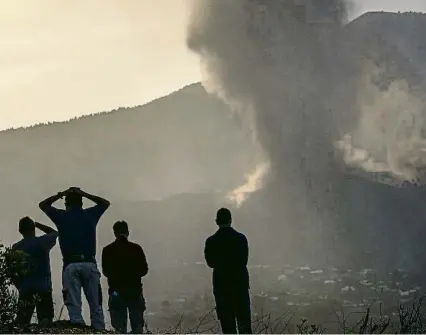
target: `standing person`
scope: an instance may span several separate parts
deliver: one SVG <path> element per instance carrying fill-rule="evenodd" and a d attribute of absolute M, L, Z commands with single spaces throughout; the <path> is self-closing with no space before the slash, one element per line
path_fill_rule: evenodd
<path fill-rule="evenodd" d="M 145 254 L 141 246 L 128 240 L 129 234 L 128 224 L 124 221 L 118 221 L 113 225 L 113 229 L 116 240 L 104 248 L 102 252 L 102 266 L 103 274 L 108 278 L 109 306 L 112 326 L 118 332 L 123 333 L 127 333 L 127 313 L 129 316 L 132 333 L 142 333 L 144 325 L 144 321 L 143 314 L 146 309 L 142 288 L 141 278 L 148 274 L 148 266 Z"/>
<path fill-rule="evenodd" d="M 216 217 L 216 222 L 219 228 L 215 234 L 211 236 L 206 240 L 204 253 L 206 261 L 209 267 L 213 268 L 213 291 L 216 303 L 216 312 L 222 328 L 222 332 L 226 334 L 237 334 L 237 323 L 240 334 L 251 334 L 251 314 L 249 290 L 249 275 L 247 267 L 249 251 L 247 239 L 244 234 L 238 232 L 231 227 L 232 219 L 231 213 L 227 208 L 222 208 L 218 210 Z"/>
<path fill-rule="evenodd" d="M 50 227 L 34 221 L 29 217 L 24 217 L 19 222 L 19 231 L 24 238 L 13 245 L 12 250 L 22 251 L 25 255 L 24 265 L 25 273 L 18 275 L 14 283 L 18 290 L 19 294 L 18 310 L 16 319 L 16 323 L 21 326 L 29 324 L 36 308 L 38 323 L 47 326 L 53 321 L 54 311 L 52 293 L 52 288 L 50 258 L 50 252 L 56 243 L 58 233 Z M 37 237 L 35 229 L 36 227 L 46 234 Z"/>
<path fill-rule="evenodd" d="M 97 330 L 105 330 L 105 324 L 101 301 L 100 282 L 101 275 L 98 269 L 96 259 L 96 227 L 101 217 L 110 205 L 109 201 L 100 197 L 87 193 L 76 187 L 72 187 L 65 191 L 61 192 L 46 199 L 39 204 L 40 209 L 47 215 L 58 228 L 59 242 L 64 264 L 63 271 L 63 290 L 65 303 L 71 323 L 78 325 L 86 325 L 82 316 L 82 306 L 81 291 L 82 287 L 90 309 L 91 326 Z M 52 206 L 55 202 L 65 196 L 65 210 L 59 209 Z M 93 207 L 83 209 L 83 197 L 95 203 Z"/>

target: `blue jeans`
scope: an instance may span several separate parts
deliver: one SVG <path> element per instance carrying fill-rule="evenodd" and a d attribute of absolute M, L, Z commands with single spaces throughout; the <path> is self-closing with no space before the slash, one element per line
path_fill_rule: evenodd
<path fill-rule="evenodd" d="M 96 329 L 101 330 L 105 329 L 105 325 L 104 316 L 101 303 L 99 288 L 101 275 L 97 267 L 96 263 L 71 263 L 64 268 L 63 275 L 63 285 L 65 301 L 71 323 L 85 324 L 82 314 L 82 301 L 81 292 L 82 288 L 88 302 L 90 310 L 91 326 Z"/>
<path fill-rule="evenodd" d="M 121 333 L 127 333 L 127 318 L 129 313 L 130 324 L 132 332 L 136 334 L 143 332 L 144 322 L 143 314 L 146 309 L 145 300 L 142 294 L 135 295 L 131 296 L 125 296 L 121 295 L 116 292 L 110 294 L 108 303 L 109 307 L 111 322 L 112 327 L 117 331 Z"/>

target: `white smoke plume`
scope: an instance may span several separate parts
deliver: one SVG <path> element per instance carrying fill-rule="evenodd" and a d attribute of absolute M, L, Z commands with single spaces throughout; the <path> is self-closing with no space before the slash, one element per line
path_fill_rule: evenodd
<path fill-rule="evenodd" d="M 357 105 L 360 112 L 359 118 L 352 132 L 345 134 L 342 139 L 336 142 L 336 147 L 343 151 L 345 164 L 361 168 L 368 172 L 381 172 L 391 174 L 395 179 L 395 184 L 405 181 L 416 182 L 424 182 L 424 170 L 426 166 L 426 141 L 425 137 L 426 119 L 425 101 L 421 95 L 415 94 L 405 79 L 397 79 L 392 81 L 387 89 L 381 90 L 374 82 L 376 75 L 380 75 L 383 70 L 373 63 L 368 61 L 364 68 L 364 73 L 358 91 L 358 98 Z"/>
<path fill-rule="evenodd" d="M 268 163 L 263 163 L 258 165 L 257 165 L 254 171 L 246 176 L 246 183 L 238 187 L 232 191 L 227 195 L 227 199 L 233 203 L 238 207 L 245 201 L 250 194 L 260 189 L 262 186 L 263 179 L 268 171 L 269 165 Z"/>

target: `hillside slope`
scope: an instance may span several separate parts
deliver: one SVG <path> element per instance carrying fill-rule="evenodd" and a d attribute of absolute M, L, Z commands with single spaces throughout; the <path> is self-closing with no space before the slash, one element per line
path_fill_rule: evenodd
<path fill-rule="evenodd" d="M 69 121 L 0 132 L 0 177 L 2 184 L 0 191 L 0 210 L 2 214 L 0 241 L 6 244 L 12 243 L 20 238 L 17 227 L 18 218 L 28 215 L 46 224 L 52 224 L 38 208 L 38 202 L 46 197 L 72 185 L 80 186 L 90 192 L 101 194 L 112 201 L 112 205 L 99 224 L 98 252 L 113 240 L 112 223 L 117 220 L 128 220 L 132 233 L 131 238 L 145 247 L 152 274 L 145 281 L 149 291 L 147 295 L 148 299 L 160 298 L 159 292 L 176 292 L 182 283 L 180 279 L 160 282 L 155 269 L 181 264 L 189 260 L 194 262 L 203 258 L 203 245 L 205 237 L 215 229 L 214 216 L 217 207 L 223 205 L 225 193 L 243 182 L 244 174 L 251 165 L 252 150 L 249 134 L 244 133 L 228 107 L 216 98 L 208 95 L 200 84 L 195 84 L 143 106 L 128 108 L 80 118 Z M 59 248 L 55 247 L 52 254 L 53 281 L 56 301 L 60 302 L 60 279 L 61 259 Z M 205 283 L 200 283 L 200 290 L 205 289 Z"/>
<path fill-rule="evenodd" d="M 0 208 L 9 220 L 24 215 L 24 211 L 31 209 L 27 214 L 34 214 L 35 206 L 40 199 L 70 185 L 78 185 L 91 191 L 100 193 L 112 199 L 140 201 L 158 199 L 180 193 L 195 192 L 225 192 L 242 183 L 246 166 L 250 166 L 251 149 L 248 137 L 244 134 L 227 106 L 214 97 L 209 96 L 199 84 L 194 84 L 168 96 L 140 107 L 121 109 L 111 112 L 84 117 L 63 123 L 56 123 L 0 132 L 0 174 L 2 182 L 1 203 Z"/>

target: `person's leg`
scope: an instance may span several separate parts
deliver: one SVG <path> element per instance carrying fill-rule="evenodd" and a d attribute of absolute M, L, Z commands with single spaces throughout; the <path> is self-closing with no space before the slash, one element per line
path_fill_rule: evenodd
<path fill-rule="evenodd" d="M 38 295 L 37 299 L 36 304 L 38 323 L 44 326 L 47 326 L 52 323 L 54 315 L 54 310 L 52 292 L 39 292 Z"/>
<path fill-rule="evenodd" d="M 235 303 L 236 315 L 238 327 L 239 334 L 252 334 L 251 319 L 251 315 L 250 296 L 248 290 L 244 290 L 240 292 L 236 292 Z"/>
<path fill-rule="evenodd" d="M 141 294 L 132 299 L 128 299 L 127 304 L 128 310 L 129 308 L 129 315 L 132 332 L 132 333 L 137 334 L 139 334 L 143 332 L 144 326 L 144 313 L 146 309 L 146 303 L 144 298 L 142 294 Z"/>
<path fill-rule="evenodd" d="M 235 315 L 233 309 L 232 303 L 232 299 L 229 299 L 229 295 L 224 292 L 224 293 L 219 292 L 215 292 L 216 312 L 221 325 L 223 335 L 224 334 L 236 334 L 237 332 L 236 322 Z"/>
<path fill-rule="evenodd" d="M 82 263 L 83 284 L 83 288 L 85 296 L 88 302 L 90 310 L 91 326 L 97 330 L 101 330 L 105 329 L 105 323 L 103 311 L 102 306 L 100 303 L 101 300 L 99 295 L 100 293 L 99 288 L 101 275 L 95 263 Z"/>
<path fill-rule="evenodd" d="M 65 269 L 63 273 L 63 285 L 65 292 L 65 304 L 67 308 L 70 320 L 71 323 L 85 325 L 84 320 L 82 316 L 82 307 L 81 290 L 82 286 L 81 267 L 81 263 L 73 263 L 68 265 Z"/>
<path fill-rule="evenodd" d="M 34 312 L 35 306 L 34 296 L 32 293 L 22 294 L 20 293 L 19 295 L 17 315 L 15 320 L 16 324 L 20 326 L 24 326 L 29 324 L 31 323 L 31 319 Z"/>
<path fill-rule="evenodd" d="M 127 308 L 126 304 L 120 296 L 116 294 L 112 294 L 109 296 L 108 305 L 110 314 L 111 324 L 114 329 L 119 333 L 127 333 L 127 316 L 128 318 Z"/>

